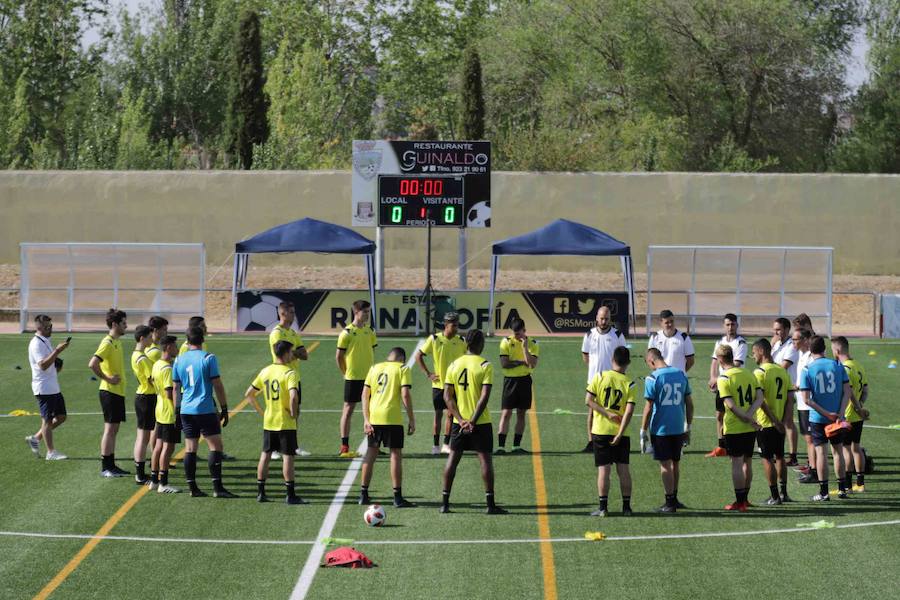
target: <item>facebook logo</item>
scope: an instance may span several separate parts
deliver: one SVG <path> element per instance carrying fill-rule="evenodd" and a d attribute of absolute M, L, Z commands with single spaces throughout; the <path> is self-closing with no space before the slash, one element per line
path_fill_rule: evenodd
<path fill-rule="evenodd" d="M 554 313 L 559 314 L 568 314 L 570 311 L 570 301 L 568 297 L 555 297 L 553 301 L 553 307 Z"/>

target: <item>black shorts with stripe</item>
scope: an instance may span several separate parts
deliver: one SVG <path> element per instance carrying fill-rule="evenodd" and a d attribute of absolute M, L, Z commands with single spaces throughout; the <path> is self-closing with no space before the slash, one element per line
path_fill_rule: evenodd
<path fill-rule="evenodd" d="M 279 452 L 284 455 L 293 456 L 298 448 L 298 443 L 297 430 L 282 430 L 278 431 L 268 430 L 263 430 L 263 443 L 262 452 L 269 453 L 275 451 Z"/>
<path fill-rule="evenodd" d="M 630 437 L 623 436 L 617 445 L 613 446 L 611 443 L 615 436 L 611 435 L 600 435 L 592 434 L 595 467 L 606 466 L 612 464 L 629 464 L 630 448 Z"/>
<path fill-rule="evenodd" d="M 849 446 L 854 443 L 860 444 L 861 440 L 861 437 L 863 429 L 863 421 L 857 421 L 851 423 L 851 431 L 845 433 L 844 440 L 844 444 Z"/>
<path fill-rule="evenodd" d="M 454 422 L 451 427 L 450 449 L 454 451 L 460 451 L 471 450 L 480 453 L 485 453 L 490 454 L 493 450 L 493 430 L 491 422 L 474 426 L 474 430 L 470 433 L 463 432 L 459 424 Z"/>
<path fill-rule="evenodd" d="M 762 458 L 770 461 L 776 458 L 784 458 L 784 452 L 785 434 L 780 432 L 774 426 L 764 428 L 757 433 L 757 443 L 760 449 L 760 454 Z"/>
<path fill-rule="evenodd" d="M 357 403 L 361 402 L 363 389 L 365 382 L 364 380 L 345 380 L 344 385 L 344 403 Z"/>
<path fill-rule="evenodd" d="M 157 441 L 158 439 L 165 443 L 173 444 L 177 444 L 181 442 L 181 433 L 176 427 L 175 423 L 169 424 L 157 423 L 155 429 Z"/>
<path fill-rule="evenodd" d="M 756 443 L 757 431 L 748 432 L 725 434 L 725 446 L 728 456 L 735 457 L 752 457 Z"/>
<path fill-rule="evenodd" d="M 432 396 L 433 406 L 434 410 L 446 410 L 446 404 L 444 398 L 444 390 L 441 388 L 432 388 Z"/>
<path fill-rule="evenodd" d="M 403 425 L 373 425 L 374 433 L 367 436 L 369 448 L 373 448 L 384 447 L 392 449 L 402 449 L 404 446 L 404 436 L 405 434 Z"/>
<path fill-rule="evenodd" d="M 105 423 L 120 423 L 126 421 L 125 399 L 124 397 L 106 390 L 99 390 L 99 397 Z"/>
<path fill-rule="evenodd" d="M 519 377 L 504 377 L 501 405 L 502 409 L 509 410 L 526 410 L 531 408 L 532 404 L 532 377 L 529 375 Z"/>
<path fill-rule="evenodd" d="M 134 405 L 138 429 L 153 431 L 156 425 L 155 411 L 157 400 L 156 394 L 137 394 L 134 401 Z"/>

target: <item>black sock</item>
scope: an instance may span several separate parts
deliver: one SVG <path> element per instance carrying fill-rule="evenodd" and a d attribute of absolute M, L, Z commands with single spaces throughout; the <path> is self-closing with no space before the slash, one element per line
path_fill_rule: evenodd
<path fill-rule="evenodd" d="M 844 478 L 839 478 L 838 483 L 838 488 L 840 492 L 845 492 L 847 488 L 846 487 L 846 477 Z"/>
<path fill-rule="evenodd" d="M 809 468 L 809 473 L 812 479 L 814 480 L 818 480 L 818 476 L 817 472 L 815 468 Z"/>
<path fill-rule="evenodd" d="M 101 455 L 101 470 L 109 470 L 112 468 L 112 464 L 111 455 Z"/>
<path fill-rule="evenodd" d="M 265 491 L 266 481 L 265 479 L 258 479 L 257 482 L 257 487 L 258 495 L 265 495 Z"/>
<path fill-rule="evenodd" d="M 677 488 L 673 490 L 673 494 L 672 494 L 675 506 L 676 505 L 677 505 L 679 501 L 678 498 L 678 492 Z"/>
<path fill-rule="evenodd" d="M 864 486 L 864 473 L 858 472 L 856 475 L 856 485 L 859 486 Z"/>
<path fill-rule="evenodd" d="M 795 454 L 797 453 L 789 453 L 789 458 L 790 462 L 796 462 L 797 455 Z"/>
<path fill-rule="evenodd" d="M 212 479 L 213 485 L 215 491 L 220 491 L 223 489 L 222 482 L 222 452 L 218 451 L 210 451 L 208 457 L 208 467 L 210 475 Z"/>
<path fill-rule="evenodd" d="M 485 493 L 485 495 L 488 509 L 489 508 L 494 508 L 495 506 L 495 502 L 494 493 L 493 491 L 489 491 Z"/>
<path fill-rule="evenodd" d="M 109 455 L 110 467 L 110 468 L 114 468 L 116 467 L 115 462 L 115 455 L 114 453 Z"/>
<path fill-rule="evenodd" d="M 498 433 L 498 446 L 501 447 L 505 447 L 506 440 L 507 438 L 507 434 L 502 433 Z"/>
<path fill-rule="evenodd" d="M 781 496 L 785 496 L 786 497 L 788 495 L 787 490 L 787 484 L 783 481 L 780 485 L 780 492 Z"/>
<path fill-rule="evenodd" d="M 367 498 L 368 496 L 368 486 L 366 485 L 361 485 L 360 491 L 360 495 Z"/>
<path fill-rule="evenodd" d="M 736 504 L 742 502 L 742 491 L 744 491 L 740 488 L 734 488 L 735 500 Z"/>
<path fill-rule="evenodd" d="M 441 435 L 437 434 L 433 436 L 433 445 L 436 446 L 439 444 L 440 436 Z"/>
<path fill-rule="evenodd" d="M 718 439 L 718 447 L 724 449 L 725 449 L 725 438 L 721 437 L 719 438 Z"/>
<path fill-rule="evenodd" d="M 599 500 L 599 503 L 598 508 L 601 510 L 607 510 L 608 504 L 608 496 L 598 496 Z"/>
<path fill-rule="evenodd" d="M 666 494 L 665 497 L 665 505 L 670 507 L 674 507 L 676 502 L 675 498 L 676 498 L 675 494 Z"/>
<path fill-rule="evenodd" d="M 151 474 L 150 479 L 151 483 L 158 484 L 159 480 L 159 471 L 157 470 L 151 470 Z"/>
<path fill-rule="evenodd" d="M 630 502 L 631 500 L 631 496 L 624 496 L 623 494 L 622 498 L 623 506 L 623 510 L 630 510 L 631 508 Z"/>
<path fill-rule="evenodd" d="M 296 496 L 295 491 L 295 481 L 285 481 L 284 483 L 286 490 L 286 498 L 293 498 Z"/>
<path fill-rule="evenodd" d="M 829 492 L 828 487 L 828 481 L 826 480 L 822 480 L 819 482 L 820 488 L 820 495 L 825 496 L 827 496 Z"/>
<path fill-rule="evenodd" d="M 146 478 L 145 467 L 145 461 L 135 461 L 135 466 L 136 474 L 137 478 L 144 479 Z"/>
<path fill-rule="evenodd" d="M 349 446 L 349 437 L 341 437 L 341 444 L 344 446 Z"/>
<path fill-rule="evenodd" d="M 779 497 L 778 489 L 776 485 L 771 485 L 769 486 L 771 497 L 774 499 L 778 499 Z"/>
<path fill-rule="evenodd" d="M 442 493 L 442 506 L 446 508 L 449 507 L 450 491 L 448 490 L 443 490 Z"/>
<path fill-rule="evenodd" d="M 450 440 L 450 434 L 445 434 L 443 438 L 443 443 L 445 444 L 449 444 Z"/>
<path fill-rule="evenodd" d="M 853 476 L 853 472 L 848 470 L 845 474 L 845 482 L 844 489 L 850 489 L 852 486 Z"/>
<path fill-rule="evenodd" d="M 167 486 L 168 484 L 168 470 L 160 470 L 159 473 L 159 477 L 158 481 L 161 486 Z"/>
<path fill-rule="evenodd" d="M 402 499 L 402 488 L 400 487 L 395 487 L 393 488 L 394 500 L 398 501 Z"/>
<path fill-rule="evenodd" d="M 514 441 L 513 446 L 516 447 L 520 447 L 523 436 L 522 434 L 514 434 Z"/>
<path fill-rule="evenodd" d="M 184 456 L 184 464 L 185 478 L 191 490 L 197 489 L 196 480 L 196 476 L 197 456 L 196 452 L 186 452 Z"/>

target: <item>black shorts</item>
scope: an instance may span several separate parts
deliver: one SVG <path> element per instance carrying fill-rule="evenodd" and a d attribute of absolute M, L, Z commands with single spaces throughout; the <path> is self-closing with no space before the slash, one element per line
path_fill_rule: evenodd
<path fill-rule="evenodd" d="M 401 425 L 373 425 L 374 433 L 368 436 L 368 448 L 377 448 L 380 446 L 392 449 L 402 449 L 404 446 L 404 427 Z"/>
<path fill-rule="evenodd" d="M 221 434 L 221 425 L 217 413 L 208 413 L 204 414 L 181 414 L 182 427 L 185 439 L 197 439 L 202 435 L 208 437 Z"/>
<path fill-rule="evenodd" d="M 630 444 L 630 438 L 623 436 L 617 445 L 613 446 L 610 443 L 615 436 L 611 435 L 598 435 L 592 434 L 595 467 L 606 466 L 612 464 L 629 464 Z"/>
<path fill-rule="evenodd" d="M 676 435 L 665 435 L 661 436 L 651 435 L 651 443 L 653 451 L 653 458 L 658 461 L 666 461 L 671 460 L 676 462 L 680 461 L 682 453 L 683 447 L 684 434 L 678 434 Z"/>
<path fill-rule="evenodd" d="M 723 400 L 720 396 L 718 389 L 715 393 L 715 408 L 716 412 L 723 413 L 726 411 L 725 405 Z"/>
<path fill-rule="evenodd" d="M 757 433 L 756 431 L 731 434 L 725 433 L 725 446 L 728 456 L 735 457 L 752 457 L 755 449 Z"/>
<path fill-rule="evenodd" d="M 364 380 L 345 380 L 344 385 L 344 402 L 349 403 L 357 403 L 361 402 L 364 385 Z"/>
<path fill-rule="evenodd" d="M 297 430 L 283 430 L 279 431 L 263 430 L 263 442 L 262 451 L 266 453 L 277 451 L 284 455 L 293 456 L 298 448 Z"/>
<path fill-rule="evenodd" d="M 804 436 L 808 435 L 810 432 L 810 422 L 809 417 L 810 411 L 798 409 L 798 413 L 799 433 Z"/>
<path fill-rule="evenodd" d="M 99 397 L 105 423 L 120 423 L 126 421 L 125 401 L 124 397 L 108 391 L 109 390 L 99 390 Z"/>
<path fill-rule="evenodd" d="M 480 453 L 486 453 L 490 454 L 493 450 L 493 431 L 491 422 L 475 426 L 473 431 L 469 434 L 462 432 L 459 424 L 454 422 L 451 427 L 450 449 L 454 451 L 460 451 L 471 450 Z"/>
<path fill-rule="evenodd" d="M 35 395 L 36 400 L 37 399 L 41 416 L 43 420 L 50 421 L 57 416 L 63 416 L 67 414 L 64 398 L 60 392 L 56 394 Z"/>
<path fill-rule="evenodd" d="M 157 423 L 155 430 L 157 440 L 161 440 L 162 442 L 172 444 L 177 444 L 181 442 L 181 432 L 176 427 L 175 423 L 169 424 Z"/>
<path fill-rule="evenodd" d="M 153 431 L 156 425 L 155 412 L 157 397 L 155 394 L 138 394 L 135 398 L 134 404 L 138 429 Z"/>
<path fill-rule="evenodd" d="M 501 406 L 502 409 L 530 409 L 532 405 L 532 377 L 529 375 L 519 377 L 504 377 Z"/>
<path fill-rule="evenodd" d="M 810 422 L 809 425 L 809 433 L 813 441 L 813 445 L 817 447 L 824 446 L 827 442 L 834 446 L 844 445 L 847 433 L 842 431 L 837 435 L 828 439 L 825 429 L 829 424 L 822 423 Z"/>
<path fill-rule="evenodd" d="M 852 428 L 850 432 L 845 432 L 844 439 L 844 445 L 850 445 L 854 443 L 858 444 L 861 442 L 861 438 L 863 427 L 863 421 L 858 421 L 850 423 Z"/>
<path fill-rule="evenodd" d="M 433 406 L 434 410 L 446 410 L 446 404 L 444 398 L 444 392 L 443 388 L 432 388 L 432 398 Z"/>
<path fill-rule="evenodd" d="M 757 442 L 759 446 L 761 457 L 770 461 L 776 458 L 784 458 L 784 450 L 785 434 L 781 433 L 773 426 L 765 428 L 757 433 Z"/>

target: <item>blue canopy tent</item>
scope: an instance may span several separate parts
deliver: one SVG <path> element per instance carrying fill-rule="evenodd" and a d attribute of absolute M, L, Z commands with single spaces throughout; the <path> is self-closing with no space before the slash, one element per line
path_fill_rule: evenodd
<path fill-rule="evenodd" d="M 622 242 L 597 229 L 564 219 L 560 219 L 529 233 L 493 243 L 490 288 L 490 306 L 493 311 L 497 276 L 502 255 L 561 255 L 620 256 L 625 282 L 625 288 L 629 301 L 629 312 L 634 324 L 634 308 L 633 271 L 629 245 Z M 494 320 L 490 320 L 488 334 L 492 333 Z"/>
<path fill-rule="evenodd" d="M 249 255 L 253 253 L 278 253 L 301 252 L 354 254 L 364 254 L 368 281 L 370 301 L 375 315 L 374 267 L 373 258 L 376 247 L 375 243 L 349 228 L 309 218 L 306 218 L 277 226 L 237 243 L 235 247 L 235 255 L 232 296 L 232 322 L 234 323 L 238 291 L 245 291 L 249 264 Z"/>

